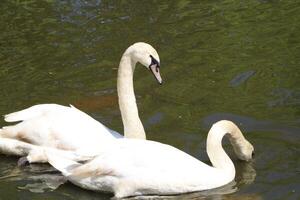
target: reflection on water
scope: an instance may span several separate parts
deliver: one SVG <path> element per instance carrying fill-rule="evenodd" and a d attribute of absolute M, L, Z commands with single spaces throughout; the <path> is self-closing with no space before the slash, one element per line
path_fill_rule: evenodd
<path fill-rule="evenodd" d="M 247 164 L 236 160 L 225 140 L 223 145 L 233 159 L 237 170 L 236 183 L 232 188 L 238 189 L 231 194 L 200 196 L 196 194 L 188 194 L 186 198 L 223 199 L 300 199 L 300 162 L 299 158 L 300 148 L 300 103 L 299 38 L 300 5 L 298 1 L 200 1 L 194 0 L 154 1 L 117 1 L 99 0 L 41 1 L 35 0 L 27 1 L 3 0 L 0 6 L 0 91 L 1 95 L 0 110 L 1 115 L 35 104 L 53 102 L 66 105 L 73 104 L 114 130 L 122 132 L 122 125 L 118 108 L 116 89 L 116 79 L 119 60 L 124 50 L 133 42 L 144 41 L 151 43 L 158 50 L 161 60 L 161 72 L 165 82 L 160 88 L 146 70 L 138 65 L 134 77 L 135 91 L 141 118 L 146 129 L 147 138 L 176 146 L 203 161 L 209 163 L 205 149 L 206 136 L 211 124 L 220 119 L 230 119 L 237 123 L 255 148 L 256 154 L 254 162 Z M 86 191 L 67 183 L 54 190 L 62 181 L 47 165 L 34 170 L 33 166 L 17 169 L 15 158 L 0 156 L 0 200 L 4 195 L 14 199 L 45 199 L 107 199 L 112 196 Z M 0 118 L 0 126 L 6 125 Z"/>
<path fill-rule="evenodd" d="M 123 198 L 126 199 L 143 199 L 147 200 L 156 199 L 169 199 L 173 200 L 184 199 L 204 199 L 208 198 L 213 200 L 217 200 L 221 198 L 224 194 L 231 194 L 237 191 L 237 188 L 235 187 L 236 183 L 234 182 L 232 182 L 223 187 L 216 189 L 206 191 L 198 192 L 191 193 L 178 195 L 162 196 L 143 196 L 128 198 Z"/>
<path fill-rule="evenodd" d="M 47 191 L 52 191 L 56 189 L 62 184 L 66 182 L 66 178 L 64 177 L 58 172 L 53 168 L 48 165 L 31 165 L 27 167 L 21 168 L 16 166 L 16 162 L 13 166 L 11 165 L 3 167 L 1 167 L 1 170 L 5 172 L 4 175 L 0 175 L 0 180 L 7 182 L 8 181 L 10 181 L 24 183 L 26 184 L 22 186 L 18 186 L 18 189 L 23 190 L 27 190 L 31 192 L 38 193 L 43 193 Z"/>

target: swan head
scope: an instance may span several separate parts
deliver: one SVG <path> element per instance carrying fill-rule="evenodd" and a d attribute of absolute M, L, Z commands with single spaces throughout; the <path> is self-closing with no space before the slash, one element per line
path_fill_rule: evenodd
<path fill-rule="evenodd" d="M 250 142 L 243 138 L 242 140 L 235 141 L 233 145 L 233 148 L 237 156 L 240 160 L 250 161 L 253 158 L 254 154 L 254 149 L 253 145 Z"/>
<path fill-rule="evenodd" d="M 160 85 L 161 83 L 162 85 L 162 79 L 160 73 L 160 61 L 159 56 L 156 50 L 150 45 L 146 43 L 142 42 L 139 42 L 132 45 L 127 49 L 126 53 L 129 53 L 131 56 L 131 58 L 135 64 L 136 63 L 138 62 L 145 66 L 148 70 L 149 69 L 154 76 Z"/>

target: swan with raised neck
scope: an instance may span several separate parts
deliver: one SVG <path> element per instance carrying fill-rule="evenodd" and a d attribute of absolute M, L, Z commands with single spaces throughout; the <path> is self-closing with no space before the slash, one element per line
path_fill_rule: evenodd
<path fill-rule="evenodd" d="M 0 128 L 0 138 L 7 138 L 0 141 L 0 153 L 11 154 L 21 156 L 28 155 L 26 159 L 30 162 L 46 162 L 47 160 L 39 158 L 43 157 L 34 153 L 40 151 L 31 151 L 31 149 L 40 149 L 44 147 L 54 148 L 61 150 L 75 151 L 85 155 L 95 155 L 103 146 L 108 145 L 109 141 L 123 137 L 118 133 L 111 130 L 85 113 L 72 106 L 71 107 L 54 104 L 38 104 L 23 110 L 5 115 L 5 121 L 10 122 L 19 122 L 17 124 Z M 135 65 L 138 62 L 145 66 L 155 77 L 161 85 L 162 81 L 160 74 L 160 62 L 159 57 L 155 49 L 150 45 L 142 42 L 138 42 L 130 46 L 124 53 L 119 64 L 118 77 L 117 83 L 120 107 L 122 118 L 124 125 L 124 137 L 144 139 L 146 138 L 144 129 L 138 114 L 133 85 L 133 76 Z M 17 150 L 22 148 L 22 151 Z"/>
<path fill-rule="evenodd" d="M 159 83 L 162 84 L 162 80 L 159 72 L 160 62 L 158 54 L 154 48 L 150 45 L 142 42 L 139 42 L 134 44 L 127 48 L 122 57 L 119 65 L 117 87 L 118 91 L 119 103 L 123 124 L 124 130 L 124 136 L 127 138 L 133 138 L 146 139 L 146 135 L 141 121 L 139 117 L 134 90 L 133 83 L 133 75 L 135 67 L 138 62 L 148 68 L 153 74 Z"/>
<path fill-rule="evenodd" d="M 237 126 L 232 121 L 223 120 L 214 124 L 208 133 L 207 142 L 207 152 L 213 166 L 208 165 L 180 150 L 171 146 L 157 142 L 144 140 L 129 139 L 115 140 L 115 143 L 92 160 L 85 164 L 80 164 L 46 152 L 50 164 L 60 171 L 72 182 L 77 185 L 86 189 L 112 192 L 119 198 L 131 196 L 146 195 L 168 195 L 191 192 L 206 190 L 216 188 L 227 184 L 234 180 L 235 174 L 235 168 L 233 163 L 222 147 L 222 138 L 226 135 L 228 135 L 234 147 L 239 159 L 249 161 L 252 157 L 254 149 L 252 145 L 246 140 Z"/>

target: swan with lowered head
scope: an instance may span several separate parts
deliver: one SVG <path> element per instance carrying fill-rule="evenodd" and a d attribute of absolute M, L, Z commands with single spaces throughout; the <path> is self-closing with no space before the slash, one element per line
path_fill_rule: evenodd
<path fill-rule="evenodd" d="M 31 145 L 54 148 L 61 150 L 75 151 L 88 155 L 96 155 L 102 144 L 106 144 L 108 140 L 123 137 L 116 132 L 112 131 L 85 113 L 72 106 L 69 107 L 55 104 L 40 104 L 20 111 L 5 115 L 5 121 L 10 122 L 22 121 L 15 125 L 0 128 L 0 138 L 6 138 L 6 140 L 2 140 L 0 148 L 2 153 L 13 154 L 20 156 L 24 156 L 29 152 L 24 149 L 31 149 L 35 147 Z M 162 84 L 162 79 L 160 75 L 160 60 L 158 54 L 154 48 L 150 45 L 142 42 L 138 42 L 129 47 L 124 53 L 119 64 L 117 85 L 117 89 L 121 114 L 124 128 L 124 137 L 131 138 L 145 139 L 146 137 L 144 129 L 138 114 L 138 110 L 133 86 L 133 74 L 135 69 L 136 63 L 140 63 L 152 72 L 158 82 Z M 34 156 L 26 156 L 27 162 L 47 162 L 38 156 L 35 159 Z M 23 151 L 16 151 L 15 147 L 20 147 L 24 147 Z"/>
<path fill-rule="evenodd" d="M 233 163 L 222 147 L 222 137 L 227 134 L 238 158 L 244 160 L 248 161 L 252 159 L 254 148 L 244 137 L 238 127 L 231 121 L 222 120 L 214 124 L 208 133 L 207 142 L 207 152 L 213 166 L 208 165 L 178 149 L 168 145 L 153 141 L 130 139 L 115 140 L 107 149 L 102 151 L 99 155 L 85 164 L 81 164 L 46 151 L 49 163 L 57 169 L 73 183 L 83 188 L 98 191 L 109 192 L 113 192 L 117 198 L 141 195 L 168 195 L 198 191 L 211 189 L 219 187 L 231 182 L 235 176 L 235 168 Z"/>

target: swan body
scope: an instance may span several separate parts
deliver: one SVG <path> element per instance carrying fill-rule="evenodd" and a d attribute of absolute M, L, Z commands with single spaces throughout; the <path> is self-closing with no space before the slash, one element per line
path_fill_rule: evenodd
<path fill-rule="evenodd" d="M 157 142 L 144 140 L 130 139 L 115 140 L 96 157 L 85 164 L 79 163 L 50 152 L 46 152 L 50 164 L 57 169 L 73 183 L 83 188 L 98 191 L 113 192 L 117 198 L 141 195 L 167 195 L 191 192 L 211 189 L 219 187 L 229 183 L 235 178 L 235 169 L 231 160 L 222 148 L 222 138 L 227 132 L 238 158 L 249 161 L 252 157 L 253 147 L 244 137 L 236 125 L 230 121 L 222 120 L 213 125 L 208 135 L 207 142 L 207 152 L 213 166 L 208 165 L 180 150 L 171 146 Z"/>
<path fill-rule="evenodd" d="M 35 145 L 55 148 L 64 150 L 75 151 L 79 151 L 83 149 L 87 152 L 96 152 L 100 142 L 104 142 L 116 138 L 121 138 L 121 135 L 109 129 L 85 113 L 72 106 L 69 107 L 55 104 L 39 104 L 18 112 L 9 114 L 4 117 L 7 122 L 12 122 L 23 121 L 15 125 L 1 128 L 0 132 L 1 136 L 14 139 Z"/>
<path fill-rule="evenodd" d="M 20 122 L 15 125 L 0 128 L 0 140 L 4 138 L 12 140 L 3 140 L 0 144 L 0 148 L 2 153 L 12 154 L 11 149 L 13 143 L 17 147 L 21 146 L 24 147 L 24 142 L 32 145 L 53 148 L 60 150 L 75 151 L 87 155 L 96 155 L 101 146 L 116 138 L 122 138 L 123 136 L 116 132 L 109 129 L 85 113 L 72 106 L 69 107 L 55 104 L 40 104 L 11 114 L 5 115 L 5 121 L 10 122 Z M 122 56 L 119 66 L 118 73 L 117 87 L 121 114 L 124 127 L 124 136 L 130 138 L 146 139 L 146 137 L 144 129 L 138 114 L 138 110 L 135 97 L 133 85 L 133 75 L 136 63 L 139 62 L 152 72 L 156 79 L 161 85 L 162 81 L 159 71 L 159 57 L 156 51 L 151 45 L 141 42 L 132 45 L 126 50 Z M 34 160 L 29 158 L 28 162 L 47 162 L 43 159 Z M 34 149 L 34 146 L 29 147 Z"/>

